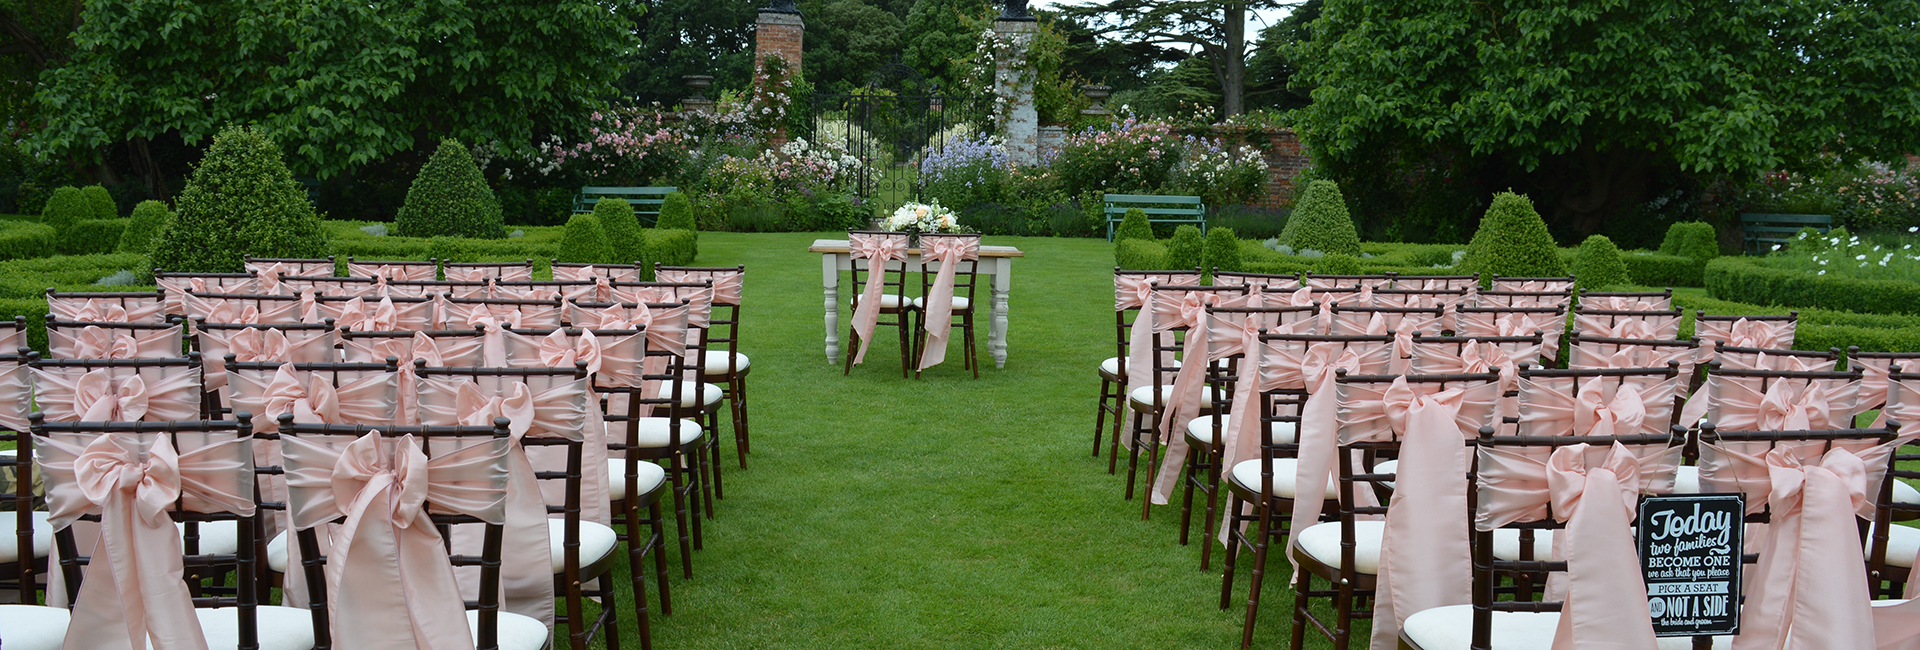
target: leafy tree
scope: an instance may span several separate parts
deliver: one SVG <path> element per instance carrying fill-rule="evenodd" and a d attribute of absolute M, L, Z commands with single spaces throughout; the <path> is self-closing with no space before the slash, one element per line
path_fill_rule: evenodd
<path fill-rule="evenodd" d="M 63 232 L 79 221 L 95 218 L 89 201 L 80 189 L 70 186 L 63 186 L 54 190 L 41 211 L 41 222 L 54 228 L 58 232 Z"/>
<path fill-rule="evenodd" d="M 1311 101 L 1307 88 L 1296 85 L 1294 78 L 1300 68 L 1296 61 L 1297 49 L 1311 39 L 1312 23 L 1321 13 L 1324 0 L 1306 0 L 1285 16 L 1263 29 L 1247 64 L 1247 81 L 1246 100 L 1248 107 L 1287 110 L 1303 107 Z"/>
<path fill-rule="evenodd" d="M 925 76 L 929 82 L 939 83 L 942 88 L 956 88 L 967 73 L 958 62 L 974 53 L 980 35 L 968 26 L 970 17 L 985 14 L 989 8 L 988 0 L 915 0 L 906 18 L 904 33 L 910 35 L 902 54 L 902 62 Z"/>
<path fill-rule="evenodd" d="M 1063 53 L 1063 66 L 1071 75 L 1111 87 L 1116 95 L 1145 88 L 1149 77 L 1153 75 L 1159 66 L 1176 63 L 1187 58 L 1186 53 L 1151 43 L 1120 39 L 1099 38 L 1097 19 L 1068 15 L 1054 11 L 1037 9 L 1032 13 L 1044 23 L 1049 21 L 1062 35 L 1066 41 Z M 1119 106 L 1110 101 L 1109 106 Z"/>
<path fill-rule="evenodd" d="M 82 0 L 0 0 L 0 79 L 21 80 L 26 82 L 0 84 L 0 123 L 19 125 L 36 123 L 31 100 L 35 85 L 30 81 L 38 78 L 43 70 L 64 64 L 73 49 L 71 34 L 80 21 L 83 4 Z"/>
<path fill-rule="evenodd" d="M 1250 47 L 1244 31 L 1250 11 L 1290 4 L 1282 0 L 1107 0 L 1103 2 L 1063 8 L 1061 13 L 1098 24 L 1098 33 L 1115 35 L 1117 39 L 1160 45 L 1179 45 L 1195 51 L 1209 64 L 1223 93 L 1221 109 L 1224 116 L 1238 115 L 1245 112 L 1246 65 Z"/>
<path fill-rule="evenodd" d="M 1649 178 L 1676 171 L 1749 176 L 1756 171 L 1814 165 L 1823 157 L 1886 159 L 1920 148 L 1920 54 L 1920 0 L 1696 3 L 1676 0 L 1582 4 L 1518 0 L 1464 3 L 1441 0 L 1327 0 L 1307 45 L 1297 57 L 1303 84 L 1313 86 L 1313 103 L 1300 114 L 1301 131 L 1318 165 L 1364 179 L 1384 151 L 1447 158 L 1452 172 L 1527 189 L 1538 197 L 1557 227 L 1572 233 L 1591 233 L 1646 200 Z"/>
<path fill-rule="evenodd" d="M 302 173 L 326 177 L 450 136 L 524 152 L 548 132 L 577 130 L 614 90 L 623 56 L 636 48 L 629 19 L 645 9 L 630 2 L 512 0 L 472 3 L 338 3 L 238 0 L 211 0 L 193 3 L 89 2 L 86 17 L 74 31 L 72 60 L 43 74 L 35 100 L 47 124 L 34 137 L 37 150 L 55 154 L 85 152 L 107 145 L 176 133 L 188 144 L 197 144 L 227 123 L 251 123 L 281 141 Z"/>
<path fill-rule="evenodd" d="M 423 166 L 408 191 L 405 202 L 395 217 L 397 235 L 412 237 L 428 237 L 447 235 L 477 238 L 499 238 L 505 235 L 502 212 L 498 201 L 480 173 L 469 151 L 458 140 L 442 140 L 431 160 Z"/>
<path fill-rule="evenodd" d="M 804 73 L 822 92 L 847 93 L 865 84 L 867 77 L 900 50 L 904 34 L 902 18 L 876 5 L 860 0 L 809 0 L 800 4 L 806 21 Z"/>
<path fill-rule="evenodd" d="M 260 129 L 230 126 L 216 134 L 207 152 L 179 196 L 174 215 L 154 234 L 150 259 L 155 267 L 177 272 L 237 272 L 243 269 L 243 256 L 287 258 L 318 257 L 326 253 L 325 233 L 304 191 L 283 162 L 280 147 Z"/>
<path fill-rule="evenodd" d="M 617 84 L 621 96 L 630 97 L 639 102 L 657 102 L 669 107 L 692 94 L 682 79 L 682 75 L 708 75 L 714 77 L 714 90 L 705 95 L 711 99 L 719 89 L 742 90 L 751 85 L 753 68 L 753 35 L 759 2 L 717 2 L 710 0 L 641 0 L 647 11 L 633 21 L 633 29 L 639 40 L 638 47 L 620 52 L 618 58 L 626 64 Z"/>
<path fill-rule="evenodd" d="M 664 197 L 657 220 L 656 227 L 662 229 L 672 229 L 697 230 L 697 225 L 691 201 L 684 191 L 676 191 L 668 194 Z"/>

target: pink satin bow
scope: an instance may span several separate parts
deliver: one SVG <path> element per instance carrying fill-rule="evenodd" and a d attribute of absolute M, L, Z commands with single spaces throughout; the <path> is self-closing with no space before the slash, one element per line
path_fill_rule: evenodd
<path fill-rule="evenodd" d="M 1555 519 L 1566 523 L 1564 547 L 1568 564 L 1567 592 L 1553 643 L 1555 650 L 1613 648 L 1638 650 L 1656 646 L 1644 585 L 1637 573 L 1638 562 L 1630 530 L 1642 481 L 1640 460 L 1624 446 L 1615 443 L 1603 462 L 1594 466 L 1586 460 L 1587 445 L 1582 443 L 1556 449 L 1546 464 L 1546 482 Z"/>
<path fill-rule="evenodd" d="M 853 363 L 857 365 L 862 363 L 867 352 L 872 346 L 872 335 L 879 317 L 885 284 L 873 276 L 885 273 L 887 262 L 906 259 L 907 247 L 907 237 L 903 235 L 867 235 L 850 233 L 850 246 L 852 259 L 869 259 L 867 280 L 851 322 L 858 340 L 864 342 L 856 353 Z"/>
<path fill-rule="evenodd" d="M 712 301 L 716 304 L 737 306 L 741 304 L 744 276 L 744 272 L 736 269 L 722 269 L 718 270 L 689 271 L 681 270 L 662 270 L 657 272 L 656 280 L 660 282 L 681 283 L 695 283 L 705 280 L 712 281 Z"/>
<path fill-rule="evenodd" d="M 937 263 L 939 267 L 934 283 L 925 298 L 923 323 L 927 338 L 918 367 L 921 371 L 941 363 L 944 359 L 952 325 L 953 295 L 958 266 L 961 262 L 978 259 L 980 239 L 976 237 L 926 237 L 922 243 L 922 263 Z"/>
<path fill-rule="evenodd" d="M 1702 348 L 1710 360 L 1718 345 L 1723 343 L 1730 346 L 1769 349 L 1785 349 L 1792 345 L 1794 337 L 1794 321 L 1786 321 L 1777 326 L 1765 321 L 1749 321 L 1743 317 L 1728 325 L 1725 321 L 1706 320 L 1696 320 L 1696 338 L 1702 342 Z"/>
<path fill-rule="evenodd" d="M 1764 457 L 1772 488 L 1766 502 L 1771 506 L 1771 522 L 1766 528 L 1759 562 L 1749 577 L 1741 633 L 1735 640 L 1735 650 L 1789 647 L 1820 649 L 1875 648 L 1874 623 L 1855 514 L 1867 505 L 1868 468 L 1861 458 L 1840 447 L 1827 452 L 1817 463 L 1805 463 L 1788 448 L 1775 448 Z"/>

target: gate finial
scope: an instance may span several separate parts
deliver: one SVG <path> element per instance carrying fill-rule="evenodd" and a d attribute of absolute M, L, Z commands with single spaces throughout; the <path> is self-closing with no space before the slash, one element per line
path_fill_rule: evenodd
<path fill-rule="evenodd" d="M 1028 0 L 1005 0 L 1003 12 L 998 18 L 998 20 L 1007 20 L 1030 21 L 1035 20 L 1028 11 Z"/>

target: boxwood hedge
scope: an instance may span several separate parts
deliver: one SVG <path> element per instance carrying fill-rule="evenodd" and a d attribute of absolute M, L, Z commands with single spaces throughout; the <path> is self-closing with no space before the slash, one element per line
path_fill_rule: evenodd
<path fill-rule="evenodd" d="M 1803 270 L 1776 268 L 1745 257 L 1720 257 L 1707 264 L 1702 277 L 1710 296 L 1726 300 L 1752 304 L 1775 304 L 1792 307 L 1808 307 L 1881 314 L 1920 314 L 1920 282 L 1906 282 L 1852 278 L 1839 275 L 1816 275 Z"/>

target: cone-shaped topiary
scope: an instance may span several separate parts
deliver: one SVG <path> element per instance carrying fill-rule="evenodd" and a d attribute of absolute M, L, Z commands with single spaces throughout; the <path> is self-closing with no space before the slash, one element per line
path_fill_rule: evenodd
<path fill-rule="evenodd" d="M 396 235 L 411 237 L 427 237 L 446 235 L 476 238 L 502 238 L 506 234 L 500 204 L 486 183 L 468 150 L 455 139 L 442 140 L 429 162 L 423 166 L 408 191 L 404 204 L 395 217 Z"/>
<path fill-rule="evenodd" d="M 1280 243 L 1298 250 L 1316 250 L 1329 254 L 1340 254 L 1357 257 L 1361 254 L 1360 242 L 1338 185 L 1331 180 L 1316 180 L 1311 183 L 1296 203 L 1279 237 Z"/>
<path fill-rule="evenodd" d="M 629 202 L 619 198 L 603 198 L 596 202 L 593 215 L 606 236 L 608 262 L 616 264 L 633 264 L 644 258 L 644 242 L 635 213 Z"/>
<path fill-rule="evenodd" d="M 297 259 L 326 256 L 326 234 L 305 192 L 282 161 L 280 148 L 261 130 L 229 125 L 217 134 L 176 201 L 174 214 L 153 237 L 151 261 L 154 266 L 173 272 L 242 272 L 242 256 Z"/>
<path fill-rule="evenodd" d="M 1241 255 L 1238 238 L 1232 228 L 1216 227 L 1209 230 L 1205 237 L 1203 252 L 1203 264 L 1206 269 L 1232 272 L 1241 270 Z"/>
<path fill-rule="evenodd" d="M 1146 214 L 1143 210 L 1137 208 L 1128 210 L 1114 235 L 1115 242 L 1126 239 L 1144 239 L 1150 241 L 1154 239 L 1151 224 Z"/>
<path fill-rule="evenodd" d="M 41 222 L 54 228 L 58 232 L 63 232 L 79 221 L 95 218 L 87 199 L 81 189 L 70 186 L 56 188 L 46 202 L 41 212 Z"/>
<path fill-rule="evenodd" d="M 655 227 L 662 229 L 672 229 L 697 230 L 696 219 L 689 199 L 684 192 L 676 191 L 666 195 L 663 200 Z"/>
<path fill-rule="evenodd" d="M 149 200 L 140 203 L 135 207 L 128 223 L 115 250 L 124 253 L 148 254 L 153 236 L 172 215 L 164 202 Z"/>
<path fill-rule="evenodd" d="M 1172 269 L 1188 269 L 1201 268 L 1203 261 L 1203 241 L 1199 229 L 1191 225 L 1181 225 L 1175 231 L 1172 238 L 1168 243 L 1165 264 Z"/>
<path fill-rule="evenodd" d="M 609 262 L 610 248 L 607 236 L 598 219 L 593 214 L 574 214 L 566 224 L 559 246 L 558 260 L 562 262 L 602 264 Z"/>
<path fill-rule="evenodd" d="M 90 214 L 86 219 L 114 219 L 119 217 L 118 208 L 110 192 L 103 186 L 97 184 L 82 188 L 81 192 L 89 208 Z"/>
<path fill-rule="evenodd" d="M 1663 254 L 1690 257 L 1702 260 L 1710 260 L 1720 255 L 1717 232 L 1712 225 L 1704 222 L 1680 222 L 1670 225 L 1659 250 Z"/>
<path fill-rule="evenodd" d="M 1567 272 L 1566 266 L 1559 256 L 1557 247 L 1542 220 L 1527 197 L 1509 192 L 1503 192 L 1495 195 L 1458 267 L 1462 273 L 1477 272 L 1487 279 L 1493 274 L 1512 277 L 1564 276 Z"/>
<path fill-rule="evenodd" d="M 1577 286 L 1584 289 L 1597 290 L 1614 285 L 1629 284 L 1630 278 L 1618 248 L 1609 238 L 1596 234 L 1587 238 L 1577 250 L 1574 258 L 1572 272 L 1576 278 Z"/>

